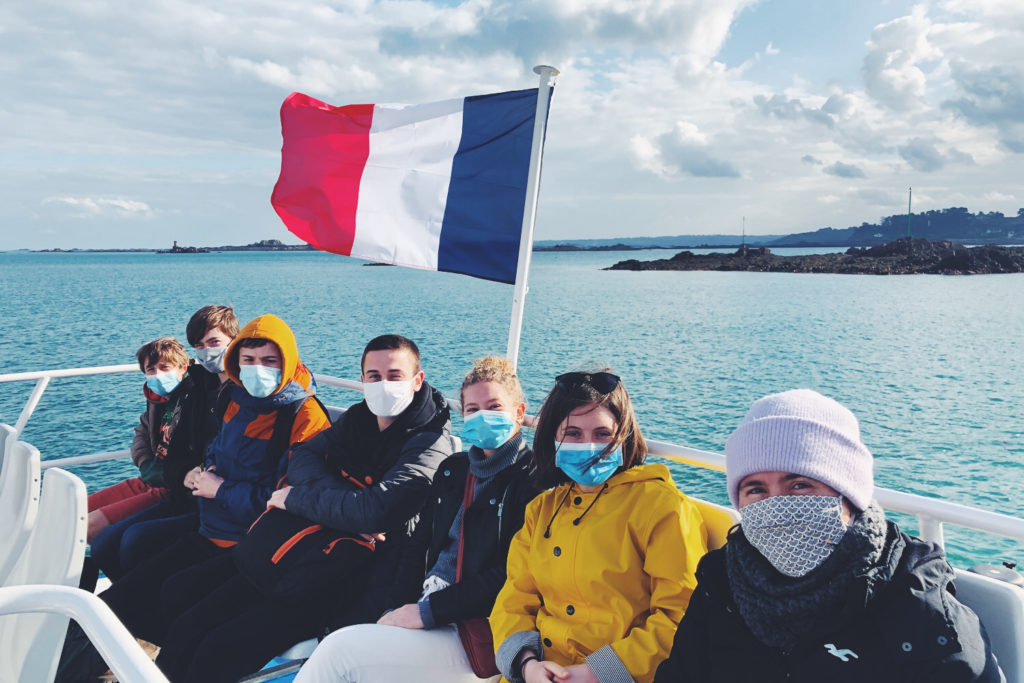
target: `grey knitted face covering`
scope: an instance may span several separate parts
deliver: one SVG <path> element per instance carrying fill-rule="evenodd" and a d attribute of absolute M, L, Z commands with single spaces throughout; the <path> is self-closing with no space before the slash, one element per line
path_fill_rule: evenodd
<path fill-rule="evenodd" d="M 749 541 L 780 573 L 792 577 L 803 577 L 827 559 L 848 528 L 842 519 L 842 497 L 798 495 L 771 497 L 748 505 L 740 509 L 743 533 Z"/>

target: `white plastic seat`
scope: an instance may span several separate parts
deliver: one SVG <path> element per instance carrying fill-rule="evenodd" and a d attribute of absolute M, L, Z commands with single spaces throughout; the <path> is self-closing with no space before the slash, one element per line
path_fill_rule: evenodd
<path fill-rule="evenodd" d="M 738 512 L 730 507 L 708 502 L 698 498 L 688 496 L 689 500 L 695 504 L 705 523 L 708 533 L 707 544 L 710 551 L 721 547 L 725 544 L 729 530 L 740 522 L 740 516 Z"/>
<path fill-rule="evenodd" d="M 955 581 L 957 599 L 972 609 L 979 617 L 986 629 L 994 652 L 1009 683 L 1024 683 L 1024 640 L 1021 636 L 1024 632 L 1024 588 L 979 574 L 957 569 Z"/>
<path fill-rule="evenodd" d="M 2 468 L 4 457 L 8 443 L 9 442 L 13 444 L 17 439 L 17 432 L 13 427 L 5 423 L 0 423 L 0 468 Z"/>
<path fill-rule="evenodd" d="M 37 449 L 25 442 L 15 440 L 12 429 L 9 434 L 0 434 L 0 440 L 5 441 L 3 464 L 0 468 L 0 586 L 8 585 L 8 579 L 29 538 L 36 520 L 40 498 L 40 455 Z"/>
<path fill-rule="evenodd" d="M 43 480 L 38 516 L 31 534 L 7 581 L 6 586 L 45 584 L 77 587 L 85 554 L 87 525 L 87 497 L 85 485 L 76 476 L 54 467 L 47 471 Z M 54 677 L 69 620 L 66 616 L 51 614 L 19 614 L 0 617 L 0 681 L 14 683 L 50 683 Z"/>

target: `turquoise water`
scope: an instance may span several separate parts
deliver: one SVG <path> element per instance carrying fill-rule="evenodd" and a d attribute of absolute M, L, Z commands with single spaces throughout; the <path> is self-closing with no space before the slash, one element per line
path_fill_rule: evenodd
<path fill-rule="evenodd" d="M 600 269 L 622 258 L 666 258 L 674 252 L 535 253 L 520 356 L 521 376 L 533 409 L 538 407 L 555 374 L 587 361 L 607 362 L 626 380 L 647 436 L 718 451 L 753 400 L 771 391 L 810 386 L 847 404 L 860 417 L 865 441 L 875 454 L 878 484 L 1024 517 L 1024 387 L 1020 367 L 1024 345 L 1024 275 L 970 276 L 860 276 L 700 272 L 607 272 Z M 379 333 L 398 332 L 419 342 L 428 380 L 452 396 L 474 356 L 505 351 L 512 287 L 461 276 L 388 267 L 363 267 L 361 262 L 321 253 L 237 253 L 194 255 L 0 253 L 0 372 L 129 363 L 142 342 L 170 333 L 184 340 L 184 325 L 191 313 L 205 303 L 231 302 L 243 321 L 265 312 L 277 313 L 294 328 L 304 362 L 315 371 L 356 379 L 362 344 Z M 54 380 L 23 434 L 49 458 L 127 448 L 142 404 L 140 374 Z M 958 564 L 1024 558 L 1020 544 L 948 527 L 948 550 Z M 681 489 L 725 503 L 723 475 L 674 467 Z M 132 473 L 128 461 L 74 468 L 92 490 Z M 0 421 L 15 422 L 32 383 L 0 384 Z M 330 404 L 346 405 L 357 395 L 328 388 L 322 392 Z M 916 523 L 900 519 L 912 532 Z"/>

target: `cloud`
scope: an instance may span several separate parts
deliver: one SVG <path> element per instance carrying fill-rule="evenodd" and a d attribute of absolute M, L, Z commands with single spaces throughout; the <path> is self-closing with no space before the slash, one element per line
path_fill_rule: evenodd
<path fill-rule="evenodd" d="M 984 195 L 984 198 L 991 201 L 1015 201 L 1016 199 L 1015 195 L 1011 194 L 1007 194 L 998 192 L 989 192 Z"/>
<path fill-rule="evenodd" d="M 915 170 L 928 173 L 940 170 L 949 162 L 965 164 L 973 164 L 973 157 L 954 148 L 945 153 L 939 150 L 936 140 L 916 137 L 911 139 L 904 145 L 900 146 L 898 150 L 901 157 Z"/>
<path fill-rule="evenodd" d="M 821 124 L 830 128 L 834 126 L 832 118 L 821 110 L 805 107 L 799 99 L 790 99 L 780 94 L 774 94 L 771 98 L 761 95 L 755 95 L 753 100 L 758 109 L 766 116 L 770 116 L 783 120 L 793 120 L 804 119 Z"/>
<path fill-rule="evenodd" d="M 154 211 L 147 203 L 136 200 L 113 198 L 65 197 L 49 197 L 43 200 L 44 205 L 54 204 L 72 208 L 74 216 L 80 218 L 148 218 L 152 216 Z"/>
<path fill-rule="evenodd" d="M 888 108 L 901 112 L 923 106 L 927 88 L 927 75 L 919 65 L 924 61 L 936 59 L 941 53 L 929 43 L 928 37 L 931 21 L 925 15 L 923 6 L 917 5 L 910 15 L 891 20 L 875 27 L 867 44 L 867 50 L 861 70 L 867 92 L 877 101 Z"/>
<path fill-rule="evenodd" d="M 677 122 L 673 130 L 663 133 L 653 140 L 640 136 L 633 137 L 632 148 L 635 161 L 639 167 L 653 172 L 665 178 L 673 178 L 685 175 L 713 178 L 736 178 L 741 175 L 734 165 L 727 161 L 715 157 L 710 151 L 708 139 L 690 122 Z"/>
<path fill-rule="evenodd" d="M 943 107 L 954 112 L 974 126 L 993 126 L 999 131 L 1003 145 L 1015 152 L 1020 153 L 1019 136 L 1024 134 L 1024 69 L 1015 64 L 977 65 L 969 63 L 963 59 L 953 59 L 950 63 L 950 75 L 959 92 L 960 97 L 952 98 L 943 103 Z M 1020 37 L 1024 41 L 1024 32 Z"/>
<path fill-rule="evenodd" d="M 801 159 L 802 162 L 814 165 L 820 165 L 824 163 L 815 157 L 811 155 L 804 155 Z"/>
<path fill-rule="evenodd" d="M 848 164 L 837 161 L 831 165 L 825 167 L 821 170 L 827 174 L 843 178 L 865 178 L 866 176 L 863 170 L 856 165 Z"/>

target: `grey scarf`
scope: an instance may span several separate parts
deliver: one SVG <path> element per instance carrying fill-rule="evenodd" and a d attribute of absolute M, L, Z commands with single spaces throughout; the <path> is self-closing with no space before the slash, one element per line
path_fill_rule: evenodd
<path fill-rule="evenodd" d="M 829 557 L 818 567 L 803 577 L 793 578 L 781 574 L 746 540 L 741 528 L 732 533 L 726 546 L 726 567 L 732 597 L 745 623 L 759 641 L 771 647 L 789 647 L 815 634 L 832 630 L 845 619 L 848 611 L 858 603 L 863 606 L 868 590 L 869 576 L 881 561 L 887 533 L 887 526 L 883 510 L 874 503 L 854 520 Z M 875 580 L 889 577 L 876 576 Z"/>

